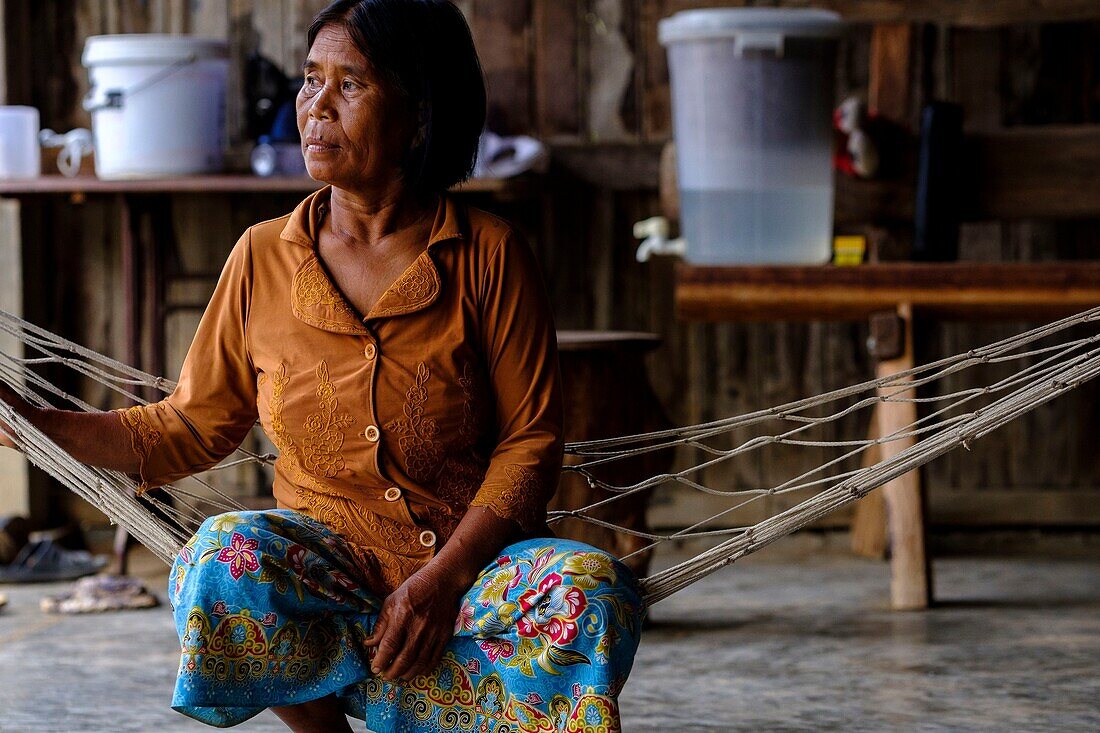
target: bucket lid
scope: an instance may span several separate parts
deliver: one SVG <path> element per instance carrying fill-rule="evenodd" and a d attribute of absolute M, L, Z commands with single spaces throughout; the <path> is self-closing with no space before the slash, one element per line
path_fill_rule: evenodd
<path fill-rule="evenodd" d="M 225 41 L 186 35 L 160 34 L 118 34 L 93 36 L 87 38 L 82 57 L 82 64 L 86 67 L 105 64 L 146 63 L 158 63 L 180 61 L 191 57 L 198 58 L 228 58 L 228 45 Z"/>
<path fill-rule="evenodd" d="M 838 13 L 822 9 L 772 8 L 716 8 L 681 11 L 658 22 L 658 33 L 660 42 L 666 45 L 673 42 L 721 39 L 732 39 L 743 33 L 759 33 L 774 34 L 786 37 L 808 37 L 831 38 L 839 36 L 843 25 L 841 17 Z"/>

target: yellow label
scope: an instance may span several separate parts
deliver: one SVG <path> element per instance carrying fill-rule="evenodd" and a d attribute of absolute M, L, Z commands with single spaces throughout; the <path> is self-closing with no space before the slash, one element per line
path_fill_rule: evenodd
<path fill-rule="evenodd" d="M 839 266 L 856 266 L 862 264 L 866 253 L 866 238 L 861 235 L 844 235 L 834 237 L 833 248 L 833 264 Z"/>

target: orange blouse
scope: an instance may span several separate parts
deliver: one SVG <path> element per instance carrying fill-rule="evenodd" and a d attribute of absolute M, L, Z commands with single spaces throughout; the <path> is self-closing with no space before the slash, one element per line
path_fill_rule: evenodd
<path fill-rule="evenodd" d="M 562 464 L 563 408 L 555 332 L 548 299 L 533 252 L 512 227 L 497 217 L 441 195 L 428 246 L 361 320 L 335 286 L 318 258 L 316 234 L 332 188 L 327 187 L 306 197 L 290 215 L 251 226 L 233 248 L 185 360 L 177 389 L 158 404 L 118 410 L 141 460 L 140 480 L 147 489 L 214 466 L 238 446 L 258 418 L 278 450 L 273 491 L 279 508 L 292 508 L 319 519 L 350 542 L 364 576 L 388 592 L 425 564 L 448 538 L 469 506 L 483 506 L 518 523 L 529 537 L 546 532 L 545 509 L 556 488 Z"/>

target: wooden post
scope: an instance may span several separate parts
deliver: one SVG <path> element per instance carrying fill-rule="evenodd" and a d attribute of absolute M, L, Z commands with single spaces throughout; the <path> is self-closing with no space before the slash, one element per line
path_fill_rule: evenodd
<path fill-rule="evenodd" d="M 0 308 L 17 316 L 23 313 L 22 243 L 20 221 L 20 204 L 17 200 L 3 199 L 0 203 Z M 31 512 L 28 465 L 24 457 L 12 451 L 0 449 L 0 516 L 5 514 L 29 516 Z M 0 351 L 17 356 L 23 355 L 22 344 L 16 338 L 0 333 Z"/>
<path fill-rule="evenodd" d="M 127 363 L 138 368 L 142 368 L 142 318 L 145 313 L 140 293 L 145 292 L 141 287 L 142 263 L 139 239 L 138 221 L 129 195 L 124 193 L 117 197 L 120 228 L 123 287 L 126 305 L 125 309 L 126 357 Z M 114 540 L 114 561 L 112 572 L 122 576 L 127 574 L 131 538 L 124 526 L 118 525 Z"/>
<path fill-rule="evenodd" d="M 931 570 L 928 562 L 925 535 L 925 502 L 919 471 L 914 470 L 884 485 L 881 490 L 885 501 L 891 561 L 891 599 L 894 610 L 913 610 L 927 608 L 932 598 Z M 916 403 L 897 400 L 912 398 L 916 392 L 910 390 L 878 404 L 874 416 L 879 436 L 887 438 L 917 421 Z M 900 304 L 897 313 L 903 331 L 901 352 L 896 358 L 881 360 L 876 368 L 880 377 L 911 369 L 913 365 L 912 307 L 908 304 Z M 879 447 L 881 460 L 885 460 L 912 446 L 916 440 L 914 436 L 883 442 Z M 879 390 L 879 396 L 889 396 L 898 390 L 894 387 L 886 391 Z"/>

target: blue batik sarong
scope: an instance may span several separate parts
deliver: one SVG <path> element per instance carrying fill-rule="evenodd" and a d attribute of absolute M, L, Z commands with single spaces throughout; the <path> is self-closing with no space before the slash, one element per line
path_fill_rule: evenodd
<path fill-rule="evenodd" d="M 208 519 L 180 553 L 170 574 L 169 589 L 181 645 L 181 661 L 172 705 L 178 711 L 211 725 L 226 727 L 245 721 L 265 708 L 305 702 L 335 694 L 343 701 L 348 715 L 364 720 L 372 731 L 540 731 L 619 731 L 617 696 L 631 668 L 646 608 L 631 570 L 609 554 L 580 542 L 550 538 L 527 540 L 510 545 L 484 570 L 460 604 L 454 635 L 437 669 L 403 684 L 382 681 L 371 672 L 364 640 L 371 633 L 383 600 L 359 583 L 346 541 L 316 520 L 290 509 L 223 514 Z"/>

